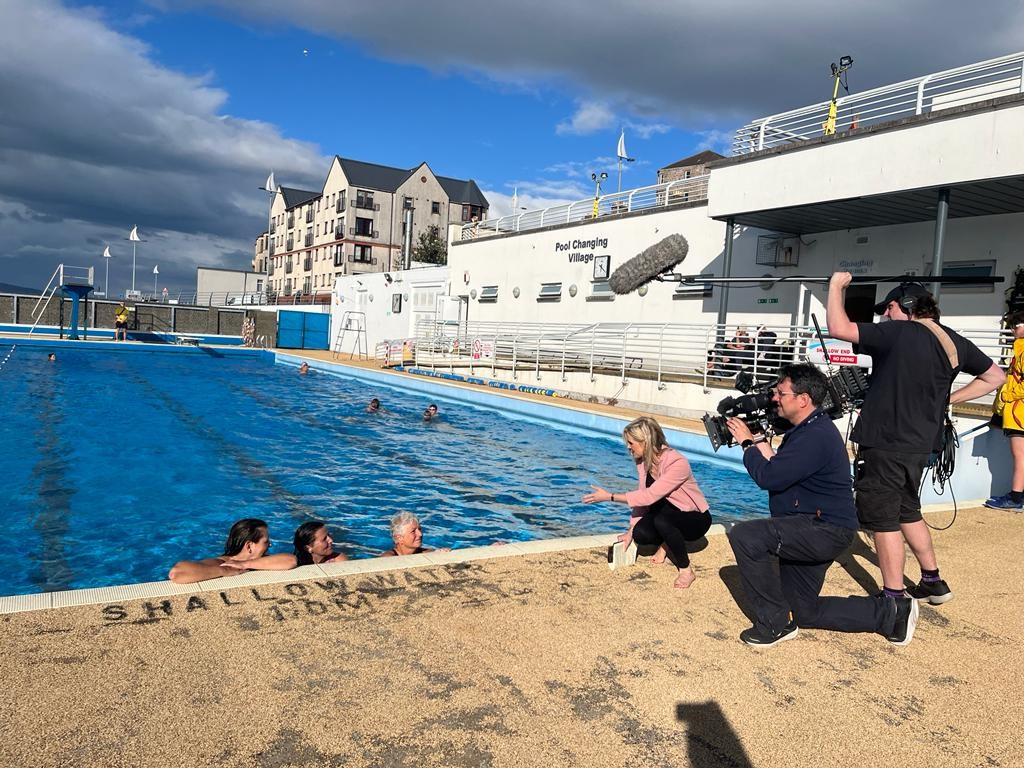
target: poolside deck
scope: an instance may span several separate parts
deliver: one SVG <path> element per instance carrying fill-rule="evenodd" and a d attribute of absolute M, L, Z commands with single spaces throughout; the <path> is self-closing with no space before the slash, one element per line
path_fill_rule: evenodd
<path fill-rule="evenodd" d="M 1024 724 L 1016 684 L 1024 675 L 1024 628 L 1018 608 L 1024 587 L 1017 543 L 1024 538 L 1024 515 L 975 508 L 960 513 L 951 529 L 935 534 L 943 570 L 958 595 L 942 608 L 925 607 L 914 642 L 898 649 L 879 637 L 805 630 L 792 642 L 761 652 L 738 643 L 737 635 L 748 623 L 737 605 L 737 573 L 724 536 L 710 536 L 708 548 L 693 557 L 699 580 L 686 593 L 671 589 L 673 569 L 644 563 L 610 573 L 600 548 L 419 567 L 402 571 L 234 588 L 216 592 L 0 616 L 0 675 L 7 693 L 0 711 L 0 765 L 70 766 L 624 766 L 851 766 L 855 765 L 1024 766 L 1019 734 Z M 862 546 L 848 569 L 832 568 L 825 590 L 835 594 L 859 593 L 872 586 L 871 552 Z"/>

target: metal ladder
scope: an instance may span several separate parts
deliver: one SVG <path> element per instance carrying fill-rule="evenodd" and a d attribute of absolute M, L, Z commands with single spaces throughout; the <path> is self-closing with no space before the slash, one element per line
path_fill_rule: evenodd
<path fill-rule="evenodd" d="M 367 359 L 367 343 L 365 321 L 366 323 L 365 313 L 360 311 L 344 311 L 332 351 L 332 357 L 336 358 L 343 353 L 346 334 L 353 334 L 352 350 L 349 354 L 351 358 L 359 357 L 363 359 Z"/>

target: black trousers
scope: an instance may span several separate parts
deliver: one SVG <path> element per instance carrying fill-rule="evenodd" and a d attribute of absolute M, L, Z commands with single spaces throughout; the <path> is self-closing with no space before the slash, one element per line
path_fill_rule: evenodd
<path fill-rule="evenodd" d="M 856 531 L 823 522 L 815 516 L 802 514 L 740 522 L 729 532 L 729 540 L 735 555 L 744 589 L 755 612 L 755 624 L 777 635 L 788 622 L 791 613 L 798 626 L 852 632 L 878 632 L 886 635 L 891 632 L 895 621 L 895 601 L 884 596 L 820 597 L 826 572 L 835 558 L 849 546 Z"/>
<path fill-rule="evenodd" d="M 685 542 L 698 540 L 706 534 L 711 524 L 710 512 L 682 511 L 663 498 L 648 507 L 647 511 L 633 528 L 633 539 L 638 545 L 659 546 L 663 544 L 672 560 L 679 568 L 689 567 L 689 559 Z"/>

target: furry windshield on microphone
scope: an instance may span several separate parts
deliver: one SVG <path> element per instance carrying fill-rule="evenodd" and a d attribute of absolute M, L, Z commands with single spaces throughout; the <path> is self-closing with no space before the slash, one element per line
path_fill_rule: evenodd
<path fill-rule="evenodd" d="M 627 294 L 656 278 L 659 275 L 670 270 L 685 259 L 688 251 L 688 242 L 681 234 L 672 234 L 644 250 L 615 269 L 609 279 L 609 286 L 615 294 Z"/>

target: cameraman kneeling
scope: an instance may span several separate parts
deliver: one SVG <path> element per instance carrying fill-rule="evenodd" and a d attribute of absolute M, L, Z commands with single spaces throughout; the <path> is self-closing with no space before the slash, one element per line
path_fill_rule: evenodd
<path fill-rule="evenodd" d="M 819 408 L 827 393 L 827 378 L 811 364 L 782 365 L 773 396 L 779 415 L 794 426 L 786 432 L 777 454 L 763 436 L 755 439 L 743 419 L 729 418 L 728 429 L 743 449 L 744 466 L 757 485 L 769 492 L 770 518 L 738 523 L 729 534 L 745 590 L 756 615 L 755 625 L 739 635 L 748 646 L 768 647 L 796 636 L 800 626 L 851 632 L 878 632 L 898 646 L 910 643 L 918 617 L 918 604 L 910 598 L 874 597 L 819 597 L 828 567 L 851 543 L 859 526 L 854 504 L 849 458 L 841 435 L 826 413 Z"/>

